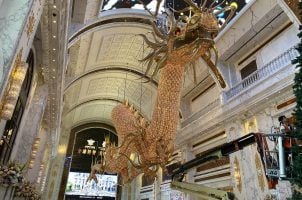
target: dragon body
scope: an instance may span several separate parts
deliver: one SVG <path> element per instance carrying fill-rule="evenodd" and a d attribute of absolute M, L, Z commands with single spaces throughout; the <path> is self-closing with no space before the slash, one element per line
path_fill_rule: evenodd
<path fill-rule="evenodd" d="M 189 0 L 185 0 L 189 7 L 180 12 L 191 11 L 192 16 L 182 15 L 176 20 L 170 8 L 166 10 L 167 20 L 167 27 L 158 28 L 152 21 L 154 40 L 150 40 L 146 35 L 140 35 L 147 44 L 153 50 L 140 61 L 146 62 L 146 74 L 149 74 L 152 67 L 151 79 L 160 71 L 158 86 L 157 96 L 151 120 L 147 122 L 136 109 L 127 102 L 116 106 L 112 112 L 112 121 L 119 136 L 119 143 L 118 147 L 112 146 L 107 146 L 105 157 L 101 164 L 93 165 L 90 179 L 95 178 L 94 174 L 99 171 L 113 172 L 120 173 L 124 182 L 130 181 L 138 175 L 142 173 L 154 177 L 159 167 L 165 168 L 169 161 L 174 150 L 174 143 L 179 119 L 180 97 L 186 67 L 194 63 L 200 58 L 204 60 L 222 88 L 226 87 L 224 80 L 216 66 L 211 60 L 212 55 L 211 51 L 215 53 L 217 61 L 217 51 L 214 45 L 214 38 L 225 25 L 219 27 L 215 12 L 214 2 L 208 7 L 204 7 L 209 4 L 205 0 L 200 8 Z M 218 13 L 230 11 L 229 18 L 234 14 L 234 8 L 230 7 L 226 7 Z"/>

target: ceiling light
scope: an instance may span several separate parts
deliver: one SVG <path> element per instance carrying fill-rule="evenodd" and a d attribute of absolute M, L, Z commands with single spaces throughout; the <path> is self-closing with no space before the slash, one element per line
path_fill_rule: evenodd
<path fill-rule="evenodd" d="M 53 8 L 56 8 L 56 5 L 53 5 Z"/>
<path fill-rule="evenodd" d="M 53 51 L 56 51 L 55 47 L 54 49 L 53 47 Z"/>
<path fill-rule="evenodd" d="M 55 59 L 51 60 L 54 62 L 55 62 Z"/>
<path fill-rule="evenodd" d="M 53 20 L 53 23 L 56 23 L 56 20 Z"/>
<path fill-rule="evenodd" d="M 54 36 L 53 34 L 53 38 L 56 38 L 55 34 Z"/>

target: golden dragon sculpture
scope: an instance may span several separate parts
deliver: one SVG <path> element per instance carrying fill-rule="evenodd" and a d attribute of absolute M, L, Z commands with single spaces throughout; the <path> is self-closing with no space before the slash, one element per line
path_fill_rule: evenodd
<path fill-rule="evenodd" d="M 216 8 L 224 3 L 224 0 L 217 4 L 216 1 L 209 2 L 205 0 L 198 6 L 190 0 L 183 0 L 189 5 L 184 10 L 177 11 L 170 8 L 166 8 L 165 12 L 167 23 L 166 27 L 157 27 L 155 21 L 150 22 L 153 28 L 153 42 L 146 35 L 140 34 L 144 41 L 152 50 L 148 55 L 140 60 L 146 63 L 146 76 L 152 68 L 154 68 L 151 74 L 151 80 L 160 71 L 156 103 L 155 104 L 152 119 L 148 122 L 144 119 L 134 107 L 127 102 L 116 106 L 112 112 L 112 120 L 119 137 L 119 143 L 118 147 L 112 146 L 107 146 L 105 157 L 102 162 L 93 166 L 89 179 L 95 179 L 95 173 L 104 171 L 119 173 L 123 178 L 123 182 L 129 182 L 138 175 L 142 173 L 154 177 L 159 167 L 165 168 L 169 161 L 174 150 L 174 142 L 179 120 L 180 97 L 184 76 L 185 70 L 188 65 L 193 64 L 200 58 L 204 60 L 207 64 L 222 88 L 226 88 L 226 84 L 215 63 L 210 60 L 212 56 L 211 51 L 214 51 L 217 61 L 217 51 L 214 44 L 214 39 L 234 14 L 235 7 L 227 6 L 217 12 Z M 224 24 L 219 25 L 216 16 L 224 12 L 230 12 Z M 175 13 L 182 13 L 176 20 Z M 156 16 L 149 12 L 156 20 Z"/>

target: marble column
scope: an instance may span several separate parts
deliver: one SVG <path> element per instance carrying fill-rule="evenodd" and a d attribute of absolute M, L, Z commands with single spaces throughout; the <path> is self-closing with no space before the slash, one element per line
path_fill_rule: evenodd
<path fill-rule="evenodd" d="M 155 188 L 154 186 L 155 192 L 154 190 L 155 194 L 153 195 L 155 195 L 155 199 L 157 200 L 161 200 L 161 189 L 160 191 L 162 180 L 162 172 L 163 174 L 161 167 L 157 172 L 157 177 L 155 181 Z"/>
<path fill-rule="evenodd" d="M 184 163 L 189 161 L 195 158 L 195 156 L 192 150 L 192 146 L 191 143 L 189 143 L 185 145 L 180 149 L 181 153 L 181 163 Z M 194 183 L 194 176 L 196 172 L 196 168 L 189 170 L 186 175 L 184 179 L 184 181 L 192 183 Z M 190 200 L 194 199 L 194 197 L 189 195 L 184 194 L 185 198 L 185 199 Z"/>
<path fill-rule="evenodd" d="M 263 199 L 268 193 L 268 185 L 266 179 L 264 170 L 259 153 L 257 152 L 257 148 L 256 144 L 254 144 L 244 148 L 244 149 L 231 154 L 230 155 L 230 162 L 232 179 L 233 191 L 235 195 L 238 199 L 246 200 L 253 199 Z M 228 141 L 231 141 L 242 136 L 245 131 L 242 125 L 242 121 L 238 120 L 228 124 L 226 128 L 227 132 L 227 137 Z"/>
<path fill-rule="evenodd" d="M 60 139 L 59 145 L 57 150 L 57 154 L 52 154 L 53 156 L 52 160 L 50 162 L 50 169 L 48 173 L 47 178 L 48 182 L 47 183 L 45 192 L 43 194 L 43 198 L 49 200 L 55 200 L 58 198 L 61 182 L 62 175 L 65 165 L 65 159 L 66 155 L 67 145 L 69 141 L 69 136 L 70 130 L 61 130 L 61 134 L 62 136 Z"/>
<path fill-rule="evenodd" d="M 136 180 L 135 185 L 135 200 L 141 199 L 140 198 L 140 192 L 142 185 L 142 178 L 143 174 L 141 174 L 137 176 L 135 180 Z"/>
<path fill-rule="evenodd" d="M 230 158 L 230 169 L 232 180 L 233 191 L 235 195 L 238 199 L 242 199 L 245 197 L 242 186 L 242 166 L 238 158 L 240 155 L 240 153 L 239 152 L 235 152 L 229 156 Z M 229 142 L 241 137 L 241 133 L 239 132 L 243 131 L 239 121 L 233 121 L 226 125 L 227 142 Z"/>
<path fill-rule="evenodd" d="M 277 124 L 274 124 L 273 118 L 271 114 L 271 112 L 272 108 L 268 108 L 263 112 L 258 113 L 255 115 L 257 124 L 258 130 L 259 133 L 268 134 L 272 133 L 272 128 L 273 126 L 277 126 Z M 269 149 L 272 150 L 275 148 L 275 144 L 274 142 L 269 140 L 267 136 L 266 139 Z"/>
<path fill-rule="evenodd" d="M 139 198 L 141 183 L 140 177 L 141 175 L 137 176 L 131 183 L 131 199 L 138 200 L 136 199 L 140 199 Z"/>
<path fill-rule="evenodd" d="M 271 110 L 269 107 L 262 112 L 258 113 L 255 115 L 258 129 L 258 132 L 262 133 L 267 134 L 271 133 L 271 127 L 274 126 L 273 117 L 272 119 Z"/>
<path fill-rule="evenodd" d="M 128 188 L 125 184 L 122 188 L 121 194 L 122 192 L 121 196 L 121 200 L 127 200 Z"/>

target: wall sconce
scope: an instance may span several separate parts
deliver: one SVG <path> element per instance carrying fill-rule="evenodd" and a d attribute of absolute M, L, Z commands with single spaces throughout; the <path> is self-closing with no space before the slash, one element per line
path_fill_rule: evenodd
<path fill-rule="evenodd" d="M 24 62 L 21 62 L 21 56 L 18 55 L 15 62 L 14 69 L 14 70 L 11 75 L 9 82 L 8 88 L 3 99 L 1 111 L 0 115 L 2 119 L 9 120 L 11 119 L 16 103 L 18 99 L 21 88 L 28 68 L 28 64 Z"/>
<path fill-rule="evenodd" d="M 36 178 L 36 183 L 39 184 L 40 184 L 43 173 L 44 167 L 44 165 L 43 162 L 40 166 L 40 167 L 37 179 Z"/>
<path fill-rule="evenodd" d="M 37 152 L 40 142 L 40 138 L 36 138 L 34 141 L 32 149 L 32 152 L 29 163 L 29 168 L 33 168 L 35 161 L 35 157 L 36 159 Z"/>

